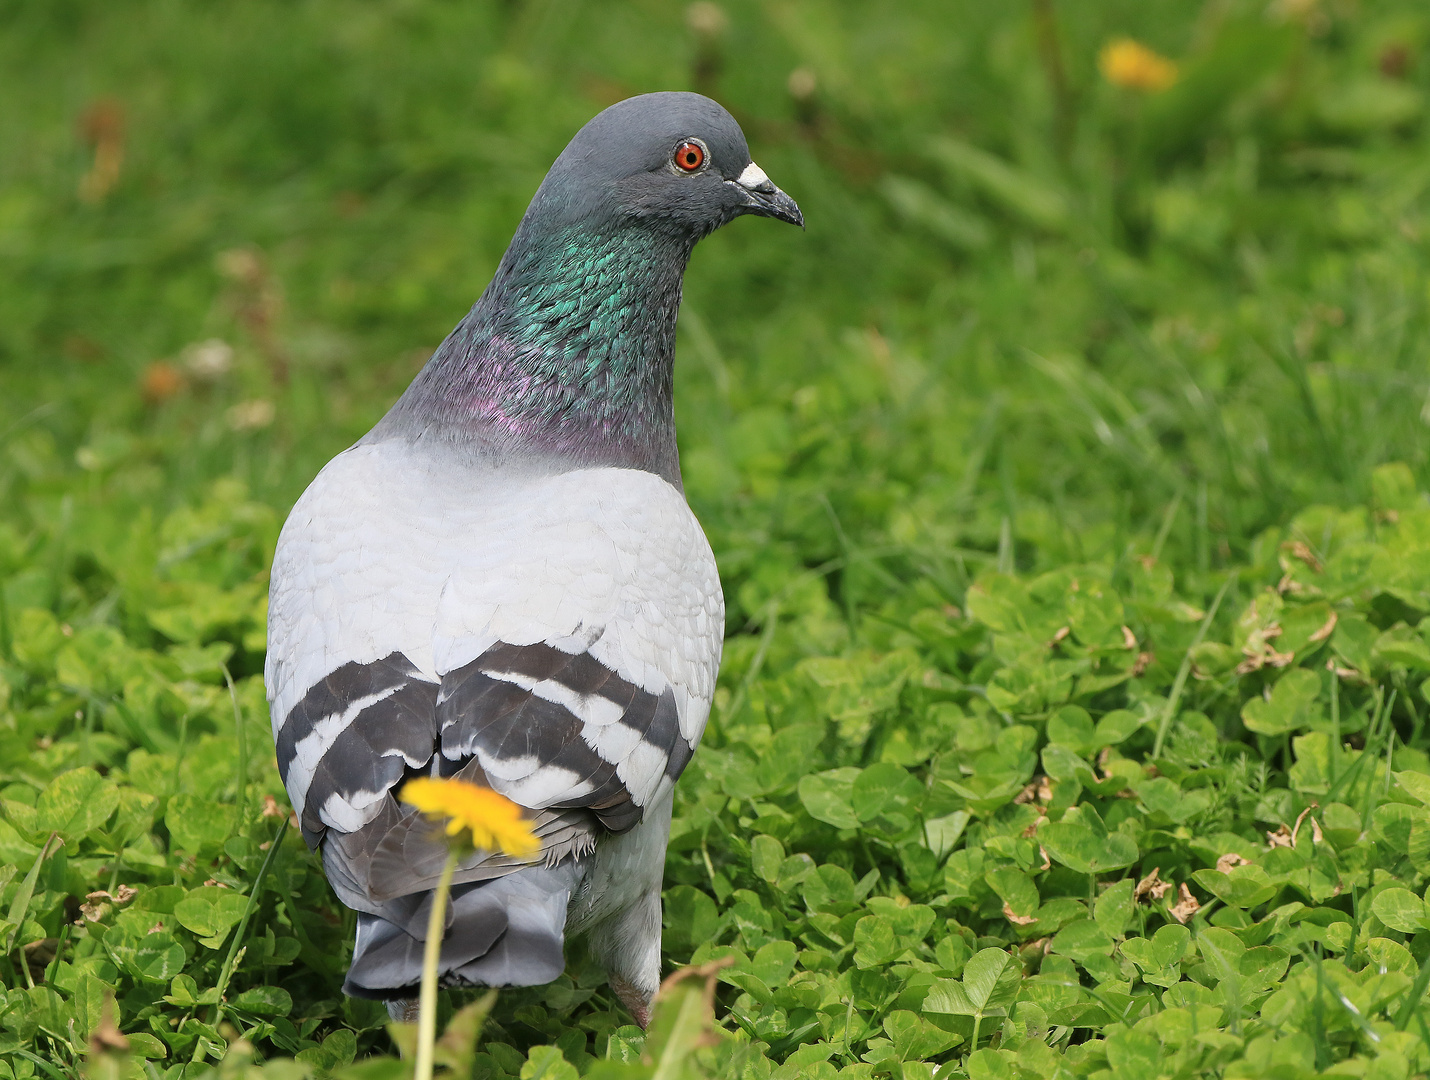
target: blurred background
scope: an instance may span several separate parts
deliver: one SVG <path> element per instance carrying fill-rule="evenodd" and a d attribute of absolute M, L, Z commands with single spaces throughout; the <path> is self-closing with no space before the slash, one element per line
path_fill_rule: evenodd
<path fill-rule="evenodd" d="M 1361 498 L 1373 463 L 1405 459 L 1424 481 L 1430 404 L 1426 359 L 1429 12 L 1415 0 L 1226 0 L 877 4 L 807 0 L 681 4 L 560 0 L 316 0 L 230 4 L 2 0 L 0 19 L 0 497 L 15 526 L 64 512 L 44 497 L 58 489 L 124 516 L 141 506 L 162 512 L 229 476 L 282 512 L 327 458 L 364 433 L 483 289 L 544 170 L 577 128 L 601 107 L 636 92 L 689 87 L 719 98 L 744 124 L 756 159 L 806 210 L 808 234 L 741 221 L 701 245 L 690 269 L 681 321 L 677 403 L 688 488 L 731 578 L 818 562 L 849 542 L 964 548 L 1026 567 L 1108 555 L 1144 534 L 1202 573 L 1242 554 L 1260 531 L 1306 503 Z"/>
<path fill-rule="evenodd" d="M 377 420 L 484 288 L 545 168 L 598 109 L 636 92 L 685 88 L 716 96 L 742 122 L 756 160 L 804 208 L 808 232 L 739 220 L 695 251 L 680 319 L 676 402 L 687 491 L 718 556 L 729 602 L 727 656 L 707 746 L 682 788 L 681 814 L 703 797 L 726 805 L 715 779 L 730 732 L 786 692 L 774 677 L 804 658 L 879 655 L 957 619 L 974 575 L 1095 564 L 1207 605 L 1233 566 L 1252 565 L 1248 588 L 1277 580 L 1277 528 L 1315 504 L 1365 505 L 1375 465 L 1404 461 L 1426 489 L 1430 446 L 1430 10 L 1422 0 L 904 0 L 726 0 L 720 4 L 558 0 L 128 0 L 0 0 L 0 798 L 0 870 L 46 862 L 22 939 L 42 977 L 88 897 L 120 881 L 107 851 L 153 882 L 248 887 L 284 807 L 268 743 L 262 676 L 267 565 L 282 517 L 319 468 Z M 292 836 L 276 873 L 295 938 L 253 935 L 243 980 L 282 979 L 248 1001 L 278 1049 L 383 1045 L 376 1012 L 337 997 L 349 929 L 313 863 Z M 184 1056 L 219 1053 L 219 1035 L 161 983 L 184 965 L 209 980 L 216 956 L 153 934 L 138 913 L 122 1023 L 147 1023 Z M 36 798 L 58 786 L 74 795 L 68 854 L 43 860 Z M 1161 660 L 1136 658 L 1150 688 L 1166 688 L 1186 643 L 1167 629 Z M 1311 512 L 1326 534 L 1299 539 L 1308 561 L 1357 516 Z M 680 888 L 700 881 L 687 814 Z M 986 647 L 975 628 L 948 647 L 960 664 Z M 849 692 L 864 716 L 883 699 L 861 683 Z M 684 929 L 666 939 L 678 955 L 701 938 Z M 1176 632 L 1188 636 L 1201 612 L 1183 604 Z"/>

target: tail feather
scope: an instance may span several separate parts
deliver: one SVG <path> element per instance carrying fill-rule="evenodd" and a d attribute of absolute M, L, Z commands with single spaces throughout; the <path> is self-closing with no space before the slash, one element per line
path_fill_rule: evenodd
<path fill-rule="evenodd" d="M 513 883 L 512 897 L 506 909 L 506 931 L 478 957 L 454 970 L 452 974 L 464 984 L 488 986 L 524 986 L 550 983 L 564 972 L 564 931 L 570 892 L 565 888 L 548 890 L 521 880 L 527 875 L 523 872 L 500 881 Z"/>
<path fill-rule="evenodd" d="M 533 866 L 497 879 L 454 889 L 448 923 L 439 959 L 439 975 L 444 985 L 518 986 L 547 984 L 564 971 L 564 931 L 568 900 L 582 873 L 575 859 L 554 867 Z M 386 999 L 414 996 L 414 989 L 420 981 L 430 900 L 426 900 L 399 923 L 375 914 L 359 912 L 354 956 L 343 991 L 351 996 Z"/>

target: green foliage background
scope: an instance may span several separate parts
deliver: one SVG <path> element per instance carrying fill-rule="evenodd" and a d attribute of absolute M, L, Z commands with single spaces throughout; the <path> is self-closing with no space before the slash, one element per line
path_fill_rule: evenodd
<path fill-rule="evenodd" d="M 700 1049 L 669 1008 L 645 1049 L 668 1077 L 1410 1076 L 1430 1070 L 1430 739 L 1425 730 L 1430 659 L 1430 246 L 1430 14 L 1417 0 L 854 2 L 730 0 L 719 17 L 644 0 L 307 0 L 216 5 L 184 0 L 0 0 L 0 917 L 0 1077 L 71 1076 L 118 1025 L 130 1049 L 104 1058 L 105 1075 L 194 1077 L 228 1053 L 226 1076 L 267 1058 L 272 1075 L 396 1075 L 394 1064 L 352 1062 L 391 1051 L 383 1010 L 338 995 L 352 925 L 285 819 L 261 684 L 266 571 L 283 513 L 320 466 L 374 422 L 483 287 L 547 164 L 601 105 L 649 89 L 700 87 L 735 111 L 763 168 L 802 203 L 808 233 L 741 221 L 702 244 L 690 268 L 680 328 L 677 407 L 687 491 L 719 558 L 729 605 L 726 657 L 710 729 L 679 789 L 665 897 L 668 964 L 721 960 L 717 1046 Z M 464 1071 L 476 1076 L 651 1076 L 641 1037 L 575 949 L 568 975 L 548 988 L 503 992 Z M 1112 86 L 1097 74 L 1098 50 L 1128 34 L 1178 61 L 1179 81 L 1159 94 Z"/>

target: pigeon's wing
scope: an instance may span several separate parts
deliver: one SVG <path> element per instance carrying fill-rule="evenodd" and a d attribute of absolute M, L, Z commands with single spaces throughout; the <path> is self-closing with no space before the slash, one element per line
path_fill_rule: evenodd
<path fill-rule="evenodd" d="M 709 546 L 679 492 L 652 474 L 622 469 L 593 469 L 546 477 L 477 476 L 449 463 L 420 461 L 398 443 L 357 447 L 335 460 L 298 504 L 279 544 L 271 592 L 269 681 L 280 770 L 310 844 L 324 838 L 325 863 L 340 895 L 358 910 L 381 908 L 434 884 L 444 849 L 393 794 L 415 772 L 464 775 L 494 788 L 533 811 L 547 861 L 589 848 L 600 834 L 627 830 L 668 793 L 704 731 L 718 663 L 724 616 L 719 583 Z M 521 863 L 479 854 L 460 868 L 457 881 L 475 881 L 507 872 Z"/>
<path fill-rule="evenodd" d="M 702 733 L 713 692 L 723 621 L 718 580 L 706 540 L 678 491 L 652 474 L 610 469 L 570 474 L 541 484 L 541 494 L 522 523 L 448 580 L 439 609 L 433 656 L 442 678 L 436 708 L 442 756 L 451 762 L 476 758 L 492 786 L 521 805 L 536 808 L 588 808 L 613 832 L 628 829 L 679 777 Z"/>

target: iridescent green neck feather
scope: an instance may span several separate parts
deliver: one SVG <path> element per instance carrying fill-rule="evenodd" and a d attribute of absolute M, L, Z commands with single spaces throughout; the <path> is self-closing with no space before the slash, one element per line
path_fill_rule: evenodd
<path fill-rule="evenodd" d="M 374 435 L 398 434 L 470 443 L 481 453 L 499 457 L 548 458 L 574 465 L 617 465 L 651 471 L 679 484 L 672 401 L 674 338 L 683 275 L 694 240 L 674 232 L 618 221 L 601 230 L 586 224 L 549 228 L 529 217 L 520 228 L 487 291 L 443 345 Z"/>

